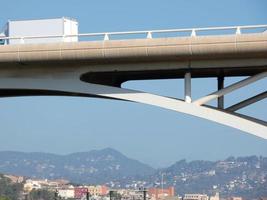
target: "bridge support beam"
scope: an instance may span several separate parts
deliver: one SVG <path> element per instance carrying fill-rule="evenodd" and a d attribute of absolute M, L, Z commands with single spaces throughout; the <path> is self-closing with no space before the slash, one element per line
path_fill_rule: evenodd
<path fill-rule="evenodd" d="M 233 112 L 248 106 L 261 100 L 265 98 L 267 98 L 267 91 L 264 92 L 257 95 L 247 99 L 241 102 L 231 106 L 226 109 L 228 111 L 229 111 Z"/>
<path fill-rule="evenodd" d="M 199 105 L 199 106 L 204 104 L 214 99 L 218 98 L 236 90 L 252 83 L 266 77 L 267 75 L 267 71 L 250 77 L 238 82 L 233 84 L 218 91 L 210 94 L 193 102 L 195 105 Z"/>
<path fill-rule="evenodd" d="M 184 81 L 184 94 L 185 92 L 184 97 L 184 99 L 186 103 L 190 103 L 192 102 L 191 93 L 191 74 L 192 73 L 188 72 L 185 74 Z"/>

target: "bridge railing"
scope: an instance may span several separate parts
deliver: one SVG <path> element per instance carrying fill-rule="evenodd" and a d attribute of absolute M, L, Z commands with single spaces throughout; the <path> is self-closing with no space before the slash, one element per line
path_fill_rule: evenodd
<path fill-rule="evenodd" d="M 72 35 L 54 35 L 32 36 L 28 36 L 6 37 L 0 36 L 0 44 L 7 44 L 9 40 L 19 40 L 19 44 L 24 44 L 26 40 L 36 39 L 40 39 L 61 38 L 62 41 L 65 41 L 66 38 L 78 38 L 78 41 L 81 38 L 92 38 L 86 40 L 90 41 L 99 41 L 115 40 L 111 37 L 115 36 L 119 36 L 119 39 L 128 39 L 130 35 L 142 35 L 142 39 L 152 39 L 157 34 L 173 34 L 177 37 L 179 37 L 179 33 L 186 33 L 185 36 L 196 37 L 202 32 L 206 33 L 203 35 L 219 35 L 234 34 L 238 35 L 241 34 L 245 34 L 253 32 L 256 33 L 260 33 L 267 32 L 267 25 L 250 25 L 248 26 L 233 26 L 219 27 L 197 28 L 174 29 L 162 30 L 157 30 L 137 31 L 115 32 L 88 33 L 84 33 Z M 161 37 L 156 37 L 159 38 Z M 136 38 L 131 38 L 134 39 Z"/>

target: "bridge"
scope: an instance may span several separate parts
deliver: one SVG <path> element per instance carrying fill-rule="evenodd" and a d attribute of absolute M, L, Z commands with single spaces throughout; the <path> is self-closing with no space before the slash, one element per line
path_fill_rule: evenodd
<path fill-rule="evenodd" d="M 267 25 L 259 25 L 255 26 L 241 26 L 162 30 L 126 32 L 96 33 L 72 35 L 55 35 L 19 37 L 14 38 L 2 37 L 1 40 L 18 39 L 22 44 L 0 46 L 0 97 L 47 95 L 57 95 L 95 97 L 130 101 L 152 105 L 202 118 L 235 128 L 262 138 L 267 139 L 267 122 L 256 118 L 238 113 L 239 109 L 246 107 L 267 97 L 266 91 L 226 108 L 223 101 L 226 95 L 259 80 L 266 78 L 267 74 Z M 184 99 L 179 99 L 161 96 L 144 92 L 122 88 L 121 83 L 131 80 L 166 79 L 171 78 L 184 79 Z M 199 99 L 191 99 L 191 78 L 217 78 L 218 82 L 217 86 L 218 90 Z M 63 38 L 68 37 L 79 37 L 79 42 L 63 42 L 40 44 L 27 44 L 27 41 L 37 38 L 52 38 L 55 37 Z M 244 79 L 224 88 L 224 77 L 244 77 Z M 209 101 L 217 99 L 217 106 L 208 105 Z M 266 88 L 266 84 L 261 87 Z"/>

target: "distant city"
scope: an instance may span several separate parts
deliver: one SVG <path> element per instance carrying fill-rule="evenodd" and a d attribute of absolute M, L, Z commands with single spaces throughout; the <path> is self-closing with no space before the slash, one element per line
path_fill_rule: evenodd
<path fill-rule="evenodd" d="M 254 156 L 242 157 L 230 157 L 224 160 L 216 161 L 191 161 L 181 160 L 166 168 L 160 169 L 155 169 L 147 165 L 136 160 L 130 159 L 114 149 L 109 148 L 101 150 L 96 150 L 88 152 L 70 154 L 65 156 L 51 154 L 41 153 L 4 152 L 0 152 L 0 173 L 7 179 L 6 183 L 15 184 L 19 184 L 21 188 L 21 193 L 16 197 L 19 199 L 31 199 L 30 194 L 41 189 L 50 192 L 53 198 L 64 199 L 107 199 L 144 200 L 148 199 L 155 200 L 176 200 L 180 199 L 189 200 L 208 200 L 231 199 L 235 200 L 246 199 L 262 199 L 266 200 L 267 194 L 267 158 Z"/>
<path fill-rule="evenodd" d="M 185 194 L 181 196 L 175 193 L 174 187 L 164 188 L 137 188 L 139 189 L 119 188 L 117 189 L 109 188 L 105 185 L 75 185 L 75 186 L 66 180 L 29 179 L 24 179 L 26 178 L 21 176 L 7 175 L 3 175 L 3 177 L 9 179 L 12 184 L 23 184 L 23 189 L 17 199 L 30 199 L 29 194 L 34 191 L 47 191 L 54 195 L 54 199 L 69 199 L 104 200 L 164 200 L 217 200 L 221 199 L 238 200 L 242 200 L 242 197 L 233 196 L 226 198 L 220 198 L 219 194 L 217 191 L 214 196 L 209 196 L 206 194 L 190 193 L 192 194 Z M 260 197 L 259 200 L 267 200 L 263 197 Z"/>

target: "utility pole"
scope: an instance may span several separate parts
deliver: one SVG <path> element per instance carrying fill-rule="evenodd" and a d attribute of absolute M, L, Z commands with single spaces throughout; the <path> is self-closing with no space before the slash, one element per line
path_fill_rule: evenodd
<path fill-rule="evenodd" d="M 58 191 L 56 189 L 54 199 L 57 200 L 58 200 Z"/>
<path fill-rule="evenodd" d="M 86 200 L 89 200 L 90 196 L 90 194 L 87 190 L 86 196 Z"/>
<path fill-rule="evenodd" d="M 143 200 L 146 200 L 147 195 L 147 191 L 146 188 L 141 188 L 140 186 L 139 190 L 136 191 L 138 192 L 142 192 L 143 194 Z M 135 199 L 133 195 L 133 200 Z"/>
<path fill-rule="evenodd" d="M 162 191 L 162 195 L 163 193 L 163 177 L 164 173 L 161 173 L 161 179 Z"/>
<path fill-rule="evenodd" d="M 112 196 L 113 192 L 111 189 L 109 192 L 110 200 L 112 200 Z"/>
<path fill-rule="evenodd" d="M 143 200 L 146 200 L 147 191 L 146 188 L 144 188 L 143 193 Z"/>

